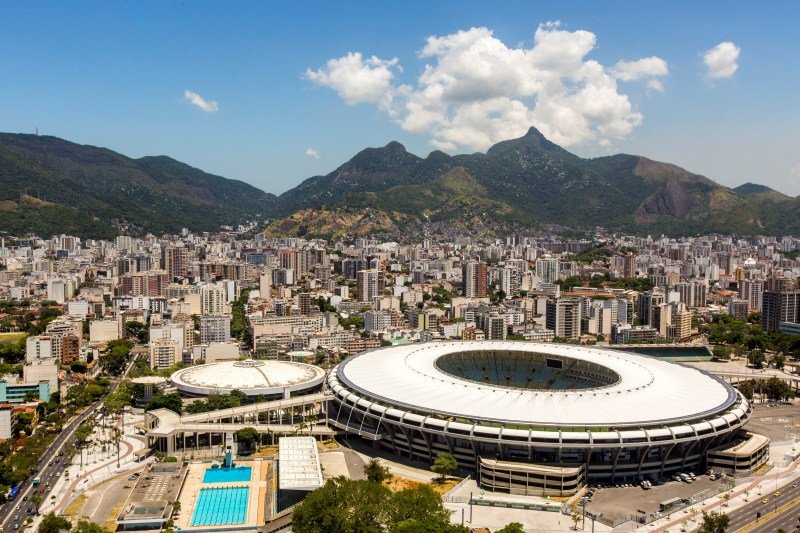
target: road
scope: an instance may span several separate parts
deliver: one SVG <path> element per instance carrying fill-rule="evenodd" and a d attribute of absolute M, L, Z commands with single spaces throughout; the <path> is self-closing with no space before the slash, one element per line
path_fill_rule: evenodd
<path fill-rule="evenodd" d="M 761 497 L 752 491 L 750 497 L 753 501 L 742 507 L 728 513 L 730 520 L 728 530 L 732 532 L 739 531 L 748 526 L 747 532 L 774 533 L 782 527 L 788 531 L 794 531 L 796 525 L 800 524 L 797 519 L 800 502 L 796 502 L 793 506 L 776 516 L 770 517 L 766 515 L 800 498 L 800 483 L 794 482 L 781 486 L 776 490 L 781 493 L 779 497 L 774 497 L 775 489 L 763 490 Z M 756 523 L 756 516 L 759 511 L 762 517 Z M 762 499 L 768 499 L 768 503 L 763 503 Z M 788 523 L 789 527 L 780 524 Z"/>
<path fill-rule="evenodd" d="M 81 413 L 63 427 L 61 432 L 51 444 L 36 467 L 36 473 L 29 476 L 21 485 L 20 491 L 14 500 L 3 505 L 0 509 L 0 526 L 4 532 L 18 529 L 14 525 L 21 527 L 27 518 L 35 516 L 35 505 L 28 499 L 33 493 L 32 479 L 39 476 L 43 502 L 47 500 L 51 487 L 63 473 L 68 461 L 62 454 L 64 446 L 72 440 L 76 430 L 86 419 L 94 416 L 95 412 L 102 404 L 102 398 L 90 405 Z M 123 379 L 127 376 L 134 363 L 132 359 L 123 375 Z M 109 393 L 114 392 L 119 385 L 119 381 L 115 381 L 109 389 Z"/>

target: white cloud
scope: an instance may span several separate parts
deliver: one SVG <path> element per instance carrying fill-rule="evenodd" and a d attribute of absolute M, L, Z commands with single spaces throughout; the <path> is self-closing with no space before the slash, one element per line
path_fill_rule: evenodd
<path fill-rule="evenodd" d="M 669 71 L 667 61 L 655 56 L 641 59 L 634 61 L 620 61 L 611 68 L 611 72 L 618 80 L 625 81 L 634 81 L 649 78 L 651 82 L 654 81 L 660 86 L 660 82 L 655 78 L 668 75 Z M 663 85 L 662 87 L 656 90 L 663 90 Z"/>
<path fill-rule="evenodd" d="M 648 81 L 646 85 L 648 89 L 656 91 L 661 92 L 664 90 L 663 85 L 661 81 L 657 79 L 652 79 Z"/>
<path fill-rule="evenodd" d="M 395 89 L 392 85 L 395 70 L 401 70 L 398 65 L 398 57 L 390 60 L 382 60 L 373 55 L 365 59 L 360 52 L 350 53 L 338 59 L 330 59 L 323 68 L 316 70 L 307 69 L 305 77 L 317 85 L 331 87 L 349 105 L 353 105 L 366 102 L 377 103 L 384 109 L 389 110 Z"/>
<path fill-rule="evenodd" d="M 197 93 L 189 90 L 185 90 L 184 95 L 184 100 L 204 111 L 204 112 L 211 113 L 218 111 L 218 103 L 213 100 L 207 100 L 205 99 Z"/>
<path fill-rule="evenodd" d="M 305 152 L 305 155 L 309 157 L 314 159 L 318 159 L 320 158 L 319 154 L 316 150 L 312 148 L 308 148 Z"/>
<path fill-rule="evenodd" d="M 538 26 L 532 47 L 510 47 L 494 36 L 489 28 L 473 28 L 442 36 L 430 36 L 419 54 L 427 63 L 413 86 L 397 83 L 396 72 L 402 72 L 397 58 L 383 60 L 373 56 L 366 60 L 359 52 L 329 60 L 323 68 L 307 71 L 305 76 L 317 85 L 331 87 L 348 105 L 365 102 L 375 103 L 407 131 L 431 136 L 431 146 L 451 151 L 460 147 L 481 150 L 500 140 L 522 135 L 533 124 L 555 142 L 566 146 L 586 142 L 594 142 L 604 145 L 629 134 L 644 118 L 634 108 L 627 96 L 619 91 L 618 81 L 645 81 L 650 90 L 663 90 L 659 79 L 669 73 L 667 62 L 657 57 L 621 62 L 608 68 L 586 57 L 596 46 L 596 35 L 587 31 L 566 31 L 557 21 Z"/>
<path fill-rule="evenodd" d="M 727 41 L 719 44 L 704 53 L 703 60 L 707 69 L 707 75 L 711 78 L 731 78 L 738 69 L 738 59 L 740 52 L 740 48 L 733 43 Z"/>

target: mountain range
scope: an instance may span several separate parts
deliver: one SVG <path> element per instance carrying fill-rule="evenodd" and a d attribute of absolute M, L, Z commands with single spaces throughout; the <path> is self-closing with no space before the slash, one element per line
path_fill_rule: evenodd
<path fill-rule="evenodd" d="M 399 237 L 426 234 L 474 234 L 543 229 L 589 231 L 597 227 L 625 232 L 682 235 L 717 232 L 731 234 L 800 234 L 800 200 L 752 182 L 732 189 L 676 166 L 628 154 L 586 159 L 571 153 L 548 140 L 533 127 L 522 137 L 497 143 L 484 153 L 453 155 L 434 150 L 425 159 L 410 153 L 398 142 L 363 150 L 328 175 L 312 177 L 277 197 L 242 182 L 212 175 L 164 156 L 133 159 L 107 149 L 75 144 L 55 137 L 0 133 L 0 228 L 10 233 L 67 233 L 106 238 L 122 232 L 174 232 L 183 227 L 206 232 L 251 220 L 266 221 L 267 235 L 307 236 L 381 235 Z"/>

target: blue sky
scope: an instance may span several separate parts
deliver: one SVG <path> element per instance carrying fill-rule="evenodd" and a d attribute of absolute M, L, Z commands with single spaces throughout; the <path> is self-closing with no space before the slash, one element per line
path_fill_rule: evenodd
<path fill-rule="evenodd" d="M 329 172 L 363 148 L 398 140 L 420 156 L 439 146 L 452 153 L 478 150 L 529 122 L 584 157 L 625 151 L 675 163 L 732 187 L 751 180 L 793 195 L 800 195 L 800 66 L 800 2 L 678 2 L 437 2 L 346 2 L 343 6 L 306 2 L 5 2 L 0 17 L 0 131 L 47 133 L 81 143 L 105 146 L 134 157 L 165 154 L 211 172 L 247 182 L 277 194 L 316 174 Z M 594 40 L 577 63 L 560 49 L 536 48 L 535 35 L 571 46 Z M 488 45 L 488 78 L 469 79 L 470 54 Z M 732 43 L 709 68 L 703 55 L 721 43 Z M 187 102 L 186 90 L 200 95 L 207 110 Z M 493 75 L 495 58 L 509 77 L 506 82 Z M 440 100 L 432 101 L 425 90 L 442 89 Z M 363 54 L 343 68 L 348 53 Z M 420 80 L 427 64 L 430 76 Z M 435 47 L 427 39 L 438 36 Z"/>

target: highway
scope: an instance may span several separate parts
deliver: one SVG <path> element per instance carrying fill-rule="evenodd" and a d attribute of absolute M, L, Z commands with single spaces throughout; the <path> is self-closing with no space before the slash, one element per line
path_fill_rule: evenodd
<path fill-rule="evenodd" d="M 779 487 L 780 496 L 774 497 L 776 489 L 762 490 L 762 496 L 752 491 L 750 495 L 751 503 L 728 513 L 730 520 L 728 530 L 732 532 L 744 530 L 748 532 L 773 533 L 783 527 L 787 532 L 795 530 L 795 526 L 799 524 L 797 517 L 800 510 L 800 482 L 792 482 Z M 767 516 L 774 511 L 793 502 L 795 503 L 791 507 L 776 516 L 771 517 Z M 756 523 L 756 516 L 759 511 L 762 517 Z M 768 499 L 768 503 L 763 503 L 763 499 Z"/>
<path fill-rule="evenodd" d="M 14 500 L 6 503 L 0 507 L 0 527 L 2 532 L 14 531 L 20 528 L 27 518 L 36 516 L 35 505 L 30 501 L 34 488 L 32 482 L 35 477 L 39 477 L 43 502 L 47 501 L 51 488 L 64 471 L 69 459 L 61 454 L 65 445 L 71 441 L 78 427 L 87 419 L 94 416 L 96 411 L 102 404 L 102 398 L 91 404 L 81 413 L 63 427 L 61 432 L 51 444 L 43 455 L 36 467 L 36 472 L 31 474 L 22 482 L 20 491 Z M 115 381 L 109 388 L 109 395 L 119 386 L 119 381 Z M 133 365 L 132 360 L 126 369 L 122 379 L 126 378 Z"/>

